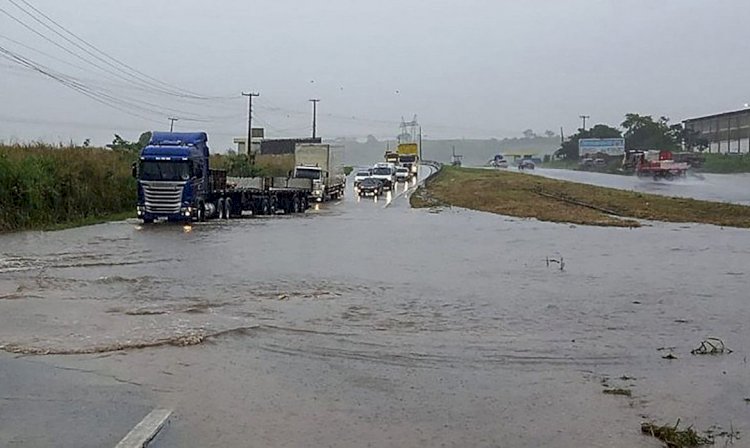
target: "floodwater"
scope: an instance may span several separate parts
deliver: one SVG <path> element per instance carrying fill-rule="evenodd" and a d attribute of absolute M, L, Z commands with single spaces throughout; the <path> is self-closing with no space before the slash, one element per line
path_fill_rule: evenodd
<path fill-rule="evenodd" d="M 750 431 L 750 370 L 746 358 L 750 343 L 747 293 L 750 240 L 748 231 L 710 226 L 653 224 L 637 229 L 596 228 L 537 222 L 457 209 L 411 210 L 404 194 L 377 201 L 348 195 L 342 202 L 323 205 L 303 216 L 262 218 L 200 224 L 141 226 L 134 220 L 56 232 L 0 235 L 0 345 L 13 352 L 95 353 L 35 356 L 46 363 L 109 375 L 139 387 L 156 405 L 175 409 L 171 425 L 155 440 L 155 447 L 306 446 L 366 446 L 659 447 L 639 432 L 642 420 L 670 423 Z M 734 353 L 699 357 L 689 352 L 708 336 L 721 337 Z M 631 388 L 632 398 L 602 394 L 606 386 Z M 184 348 L 169 345 L 112 352 L 115 347 L 201 342 Z M 661 358 L 671 351 L 678 360 Z"/>
<path fill-rule="evenodd" d="M 687 177 L 671 181 L 663 180 L 655 181 L 651 178 L 639 178 L 635 176 L 626 176 L 592 172 L 558 169 L 549 169 L 541 168 L 527 173 L 529 173 L 557 179 L 614 188 L 668 196 L 681 197 L 712 201 L 750 205 L 750 173 L 732 174 L 689 173 Z"/>

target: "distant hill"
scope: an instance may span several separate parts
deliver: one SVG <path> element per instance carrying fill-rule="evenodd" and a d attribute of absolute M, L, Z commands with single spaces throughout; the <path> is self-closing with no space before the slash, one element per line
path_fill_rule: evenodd
<path fill-rule="evenodd" d="M 485 165 L 495 154 L 533 154 L 541 157 L 546 154 L 551 154 L 559 148 L 560 144 L 559 137 L 542 137 L 536 136 L 531 138 L 489 139 L 484 140 L 470 139 L 440 140 L 423 140 L 423 158 L 450 163 L 453 145 L 457 154 L 463 155 L 464 165 L 473 166 Z M 345 146 L 344 160 L 347 165 L 369 165 L 382 160 L 386 147 L 396 148 L 396 140 L 382 141 L 371 137 L 364 141 L 340 138 L 329 142 Z"/>

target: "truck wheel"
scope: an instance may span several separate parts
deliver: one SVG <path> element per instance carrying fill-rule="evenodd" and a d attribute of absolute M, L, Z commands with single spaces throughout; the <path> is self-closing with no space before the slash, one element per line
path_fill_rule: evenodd
<path fill-rule="evenodd" d="M 295 197 L 293 201 L 293 213 L 300 213 L 301 211 L 301 202 L 299 197 Z"/>
<path fill-rule="evenodd" d="M 268 199 L 263 199 L 262 206 L 262 215 L 269 215 L 270 213 L 270 205 Z"/>
<path fill-rule="evenodd" d="M 154 221 L 154 219 L 152 218 L 144 218 L 143 221 L 144 224 L 152 224 Z"/>
<path fill-rule="evenodd" d="M 231 198 L 227 198 L 224 202 L 224 209 L 223 213 L 224 215 L 224 219 L 228 219 L 227 220 L 232 218 L 232 210 L 233 204 Z"/>

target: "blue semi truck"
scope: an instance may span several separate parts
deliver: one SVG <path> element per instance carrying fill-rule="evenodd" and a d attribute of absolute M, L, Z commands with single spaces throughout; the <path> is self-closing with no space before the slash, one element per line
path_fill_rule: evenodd
<path fill-rule="evenodd" d="M 203 132 L 187 133 L 153 132 L 148 145 L 141 150 L 138 163 L 133 166 L 133 175 L 137 180 L 137 215 L 145 223 L 151 223 L 156 220 L 183 221 L 202 221 L 215 218 L 228 219 L 241 216 L 245 210 L 255 215 L 265 215 L 279 213 L 303 213 L 309 206 L 308 198 L 313 188 L 311 180 L 277 177 L 228 178 L 225 171 L 211 169 L 207 134 Z"/>

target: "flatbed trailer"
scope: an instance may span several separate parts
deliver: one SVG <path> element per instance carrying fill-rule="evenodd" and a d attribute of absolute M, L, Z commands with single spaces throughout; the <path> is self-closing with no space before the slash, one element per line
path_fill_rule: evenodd
<path fill-rule="evenodd" d="M 150 143 L 141 151 L 139 163 L 133 167 L 133 174 L 137 181 L 138 194 L 137 215 L 145 224 L 161 219 L 172 221 L 203 221 L 216 218 L 227 219 L 238 217 L 246 211 L 256 215 L 268 215 L 280 212 L 289 213 L 302 213 L 309 207 L 309 198 L 314 186 L 312 179 L 297 179 L 265 177 L 244 178 L 240 177 L 228 178 L 225 171 L 210 169 L 206 133 L 177 133 L 153 132 Z"/>

